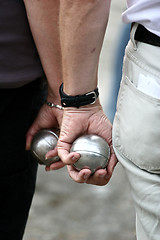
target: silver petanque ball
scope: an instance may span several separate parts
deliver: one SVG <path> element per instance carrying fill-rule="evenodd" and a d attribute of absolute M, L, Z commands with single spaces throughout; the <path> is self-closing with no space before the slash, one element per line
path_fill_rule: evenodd
<path fill-rule="evenodd" d="M 104 168 L 107 166 L 109 158 L 110 158 L 110 150 L 109 146 L 105 140 L 101 137 L 96 135 L 85 135 L 76 139 L 73 143 L 70 152 L 78 152 L 81 156 L 78 161 L 73 164 L 74 167 L 79 171 L 82 169 L 87 168 L 91 170 L 93 174 L 97 169 Z"/>
<path fill-rule="evenodd" d="M 54 157 L 46 160 L 45 157 L 46 153 L 55 148 L 57 144 L 58 137 L 56 133 L 52 131 L 47 129 L 43 129 L 36 133 L 34 137 L 33 138 L 31 145 L 31 151 L 32 155 L 36 158 L 39 163 L 44 165 L 49 166 L 53 163 L 59 161 L 59 157 L 57 156 Z"/>

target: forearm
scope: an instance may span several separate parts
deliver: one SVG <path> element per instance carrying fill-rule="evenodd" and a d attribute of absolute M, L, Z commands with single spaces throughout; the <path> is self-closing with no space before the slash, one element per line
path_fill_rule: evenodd
<path fill-rule="evenodd" d="M 43 68 L 47 78 L 49 90 L 48 100 L 52 102 L 52 98 L 59 100 L 59 87 L 62 81 L 61 60 L 60 42 L 59 35 L 59 0 L 47 0 L 43 1 L 33 0 L 24 0 L 25 5 L 30 26 L 38 52 L 40 56 Z"/>
<path fill-rule="evenodd" d="M 97 73 L 98 69 L 99 57 L 108 20 L 110 5 L 110 0 L 60 0 L 60 34 L 61 46 L 62 58 L 63 74 L 64 90 L 67 94 L 72 95 L 82 94 L 91 91 L 95 89 L 97 85 Z"/>

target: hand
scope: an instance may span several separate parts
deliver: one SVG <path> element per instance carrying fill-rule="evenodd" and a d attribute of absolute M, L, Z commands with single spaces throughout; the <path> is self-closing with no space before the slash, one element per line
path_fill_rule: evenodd
<path fill-rule="evenodd" d="M 41 107 L 41 108 L 37 116 L 37 117 L 30 128 L 29 129 L 26 135 L 26 150 L 29 150 L 33 136 L 40 130 L 45 128 L 49 129 L 56 128 L 60 128 L 61 123 L 62 121 L 63 111 L 56 108 L 51 108 L 45 104 Z M 61 161 L 59 161 L 55 163 L 50 165 L 49 167 L 46 167 L 46 171 L 58 169 L 64 166 L 64 163 Z M 46 154 L 46 158 L 50 158 L 58 155 L 58 152 L 56 147 L 55 149 L 50 151 Z"/>
<path fill-rule="evenodd" d="M 81 183 L 85 183 L 97 185 L 104 185 L 108 183 L 112 175 L 114 168 L 117 163 L 117 160 L 113 150 L 112 143 L 112 125 L 103 112 L 100 104 L 98 101 L 93 105 L 89 105 L 79 108 L 80 109 L 74 108 L 67 108 L 64 110 L 63 119 L 61 127 L 61 131 L 57 146 L 58 148 L 58 153 L 60 157 L 64 164 L 69 165 L 68 170 L 69 174 L 74 181 Z M 110 147 L 111 154 L 107 168 L 98 170 L 92 175 L 90 169 L 84 169 L 78 172 L 78 171 L 74 169 L 73 164 L 75 162 L 80 158 L 80 154 L 74 152 L 70 153 L 70 149 L 72 144 L 74 140 L 80 136 L 86 134 L 96 134 L 100 136 L 106 140 Z"/>

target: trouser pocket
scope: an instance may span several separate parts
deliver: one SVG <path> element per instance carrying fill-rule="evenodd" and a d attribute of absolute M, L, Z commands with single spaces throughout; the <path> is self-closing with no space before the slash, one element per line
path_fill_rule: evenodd
<path fill-rule="evenodd" d="M 160 100 L 150 96 L 142 92 L 136 88 L 128 77 L 124 75 L 121 85 L 118 100 L 117 106 L 117 110 L 114 121 L 113 128 L 113 143 L 115 148 L 123 155 L 139 167 L 146 170 L 151 172 L 160 173 Z"/>

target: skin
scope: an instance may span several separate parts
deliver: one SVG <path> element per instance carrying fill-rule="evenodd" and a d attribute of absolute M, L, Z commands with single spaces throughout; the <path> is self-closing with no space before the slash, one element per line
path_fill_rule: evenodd
<path fill-rule="evenodd" d="M 59 87 L 62 82 L 62 77 L 61 54 L 60 44 L 59 27 L 59 11 L 60 5 L 59 0 L 47 0 L 43 1 L 33 0 L 24 0 L 25 5 L 28 19 L 33 37 L 38 51 L 45 74 L 47 79 L 48 85 L 48 93 L 47 100 L 56 104 L 61 104 L 59 94 Z M 29 129 L 26 135 L 26 150 L 29 150 L 32 139 L 36 132 L 44 128 L 59 128 L 62 121 L 63 111 L 55 108 L 51 108 L 44 104 L 40 110 L 38 115 L 31 127 Z M 47 153 L 46 158 L 58 155 L 57 150 Z M 64 163 L 61 161 L 55 164 L 56 168 L 64 167 Z M 46 170 L 50 170 L 50 168 Z"/>
<path fill-rule="evenodd" d="M 87 169 L 84 169 L 79 172 L 75 170 L 72 166 L 68 165 L 68 170 L 71 177 L 73 179 L 77 182 L 82 183 L 88 183 L 98 185 L 103 185 L 107 184 L 112 175 L 113 170 L 115 165 L 117 161 L 114 154 L 112 146 L 112 137 L 111 132 L 112 126 L 111 124 L 103 112 L 102 108 L 98 101 L 92 106 L 87 106 L 80 109 L 72 108 L 67 109 L 64 111 L 63 120 L 61 128 L 61 133 L 58 144 L 59 155 L 63 160 L 65 164 L 73 164 L 81 156 L 77 153 L 69 153 L 72 143 L 78 136 L 86 134 L 96 134 L 104 138 L 108 143 L 110 147 L 111 151 L 111 155 L 109 163 L 107 169 L 103 169 L 97 170 L 95 174 L 91 176 L 91 171 Z M 72 130 L 75 125 L 74 132 Z"/>
<path fill-rule="evenodd" d="M 99 59 L 109 15 L 110 4 L 110 0 L 64 0 L 58 1 L 54 0 L 24 0 L 27 11 L 29 21 L 36 45 L 40 55 L 43 67 L 47 77 L 49 88 L 49 93 L 48 100 L 54 103 L 59 103 L 60 99 L 58 95 L 58 88 L 62 80 L 64 84 L 64 92 L 69 95 L 73 96 L 86 93 L 93 90 L 97 87 L 98 78 L 97 73 L 98 71 Z M 112 146 L 112 126 L 104 113 L 98 98 L 94 105 L 88 105 L 77 108 L 70 107 L 66 108 L 62 111 L 58 109 L 48 109 L 48 106 L 43 106 L 37 118 L 27 133 L 27 148 L 28 150 L 32 138 L 35 132 L 44 127 L 49 128 L 52 126 L 59 126 L 61 129 L 57 147 L 56 150 L 48 153 L 47 157 L 54 156 L 58 151 L 61 161 L 50 166 L 47 170 L 55 170 L 67 164 L 68 172 L 72 179 L 77 182 L 98 185 L 103 185 L 107 184 L 112 175 L 115 166 L 117 162 Z M 74 140 L 79 136 L 86 134 L 96 134 L 104 138 L 108 143 L 111 149 L 111 156 L 107 168 L 98 170 L 92 175 L 90 170 L 84 169 L 79 172 L 72 167 L 72 164 L 79 159 L 80 155 L 77 153 L 70 153 L 70 148 Z"/>

